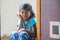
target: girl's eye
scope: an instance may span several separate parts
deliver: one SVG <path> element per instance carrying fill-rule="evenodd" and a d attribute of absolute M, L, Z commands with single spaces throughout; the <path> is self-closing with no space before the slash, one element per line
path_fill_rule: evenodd
<path fill-rule="evenodd" d="M 22 13 L 23 13 L 23 12 L 22 11 Z"/>

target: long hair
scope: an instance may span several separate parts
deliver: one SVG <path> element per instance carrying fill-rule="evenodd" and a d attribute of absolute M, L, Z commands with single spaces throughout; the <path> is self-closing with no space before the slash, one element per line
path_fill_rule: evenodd
<path fill-rule="evenodd" d="M 26 10 L 30 11 L 31 16 L 29 17 L 31 18 L 35 18 L 35 13 L 33 11 L 32 6 L 28 3 L 24 3 L 26 4 L 21 4 L 19 7 L 19 12 L 23 9 L 28 9 Z"/>

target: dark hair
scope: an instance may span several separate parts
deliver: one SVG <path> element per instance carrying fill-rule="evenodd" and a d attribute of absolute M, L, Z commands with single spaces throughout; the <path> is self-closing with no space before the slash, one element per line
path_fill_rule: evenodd
<path fill-rule="evenodd" d="M 31 18 L 35 17 L 35 15 L 33 11 L 32 6 L 28 3 L 24 3 L 26 4 L 21 4 L 19 7 L 19 12 L 23 9 L 28 9 L 26 10 L 30 11 L 31 16 L 29 17 Z"/>

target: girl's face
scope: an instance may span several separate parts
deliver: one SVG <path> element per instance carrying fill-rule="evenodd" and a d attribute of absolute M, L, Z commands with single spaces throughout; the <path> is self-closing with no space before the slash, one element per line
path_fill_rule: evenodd
<path fill-rule="evenodd" d="M 26 9 L 22 9 L 21 11 L 21 15 L 23 19 L 23 20 L 27 21 L 30 16 L 30 12 Z"/>

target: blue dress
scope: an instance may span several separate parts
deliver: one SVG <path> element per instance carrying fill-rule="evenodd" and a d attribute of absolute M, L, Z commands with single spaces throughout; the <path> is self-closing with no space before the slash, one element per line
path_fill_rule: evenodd
<path fill-rule="evenodd" d="M 35 40 L 35 38 L 30 37 L 28 33 L 23 31 L 21 31 L 19 36 L 18 37 L 18 32 L 15 32 L 11 33 L 10 38 L 10 40 Z M 36 22 L 35 18 L 30 18 L 25 25 L 24 20 L 22 20 L 22 28 L 26 29 L 27 31 L 31 31 L 34 24 L 36 24 Z M 18 22 L 17 27 L 20 26 Z"/>

